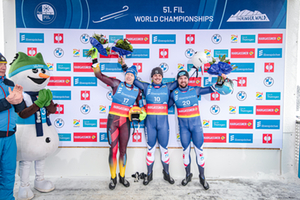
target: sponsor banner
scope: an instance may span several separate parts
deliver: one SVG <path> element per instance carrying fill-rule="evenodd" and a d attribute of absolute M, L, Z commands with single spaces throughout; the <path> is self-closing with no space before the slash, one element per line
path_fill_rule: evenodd
<path fill-rule="evenodd" d="M 257 51 L 258 51 L 258 55 L 257 58 L 282 58 L 282 48 L 258 48 Z"/>
<path fill-rule="evenodd" d="M 281 92 L 266 92 L 266 100 L 281 100 Z"/>
<path fill-rule="evenodd" d="M 76 72 L 93 72 L 93 70 L 91 66 L 92 66 L 92 62 L 80 63 L 82 62 L 74 62 L 73 65 L 73 71 Z"/>
<path fill-rule="evenodd" d="M 126 38 L 128 39 L 131 44 L 149 44 L 150 42 L 150 35 L 148 34 L 126 34 Z"/>
<path fill-rule="evenodd" d="M 100 63 L 100 66 L 101 72 L 123 72 L 121 65 L 118 63 Z"/>
<path fill-rule="evenodd" d="M 108 142 L 107 133 L 105 132 L 100 132 L 99 135 L 99 142 Z"/>
<path fill-rule="evenodd" d="M 227 120 L 212 120 L 212 128 L 227 128 Z"/>
<path fill-rule="evenodd" d="M 226 57 L 227 59 L 228 57 L 228 49 L 215 49 L 214 52 L 214 56 L 215 58 L 221 56 L 221 58 L 224 54 Z"/>
<path fill-rule="evenodd" d="M 229 143 L 253 143 L 253 134 L 249 134 L 235 133 L 229 133 Z"/>
<path fill-rule="evenodd" d="M 189 77 L 189 81 L 188 85 L 191 86 L 201 86 L 201 77 L 191 77 L 190 79 Z"/>
<path fill-rule="evenodd" d="M 148 104 L 147 103 L 146 108 L 147 115 L 168 115 L 168 105 L 166 104 Z"/>
<path fill-rule="evenodd" d="M 256 108 L 256 115 L 280 115 L 280 106 L 278 105 L 257 105 Z"/>
<path fill-rule="evenodd" d="M 127 55 L 126 54 L 126 58 L 149 58 L 150 56 L 149 49 L 133 49 L 133 52 L 131 54 Z"/>
<path fill-rule="evenodd" d="M 135 129 L 140 128 L 145 128 L 145 123 L 144 122 L 146 121 L 142 121 L 138 123 L 136 123 L 134 122 L 130 124 L 130 128 L 137 128 Z"/>
<path fill-rule="evenodd" d="M 137 130 L 137 131 L 133 133 L 132 138 L 132 142 L 140 142 L 138 143 L 142 142 L 142 133 Z"/>
<path fill-rule="evenodd" d="M 273 120 L 261 119 L 257 119 L 256 122 L 256 129 L 280 129 L 280 120 Z"/>
<path fill-rule="evenodd" d="M 71 86 L 71 77 L 69 76 L 50 76 L 50 78 L 49 82 L 47 86 Z"/>
<path fill-rule="evenodd" d="M 175 81 L 175 78 L 163 78 L 162 80 L 162 84 L 164 84 Z"/>
<path fill-rule="evenodd" d="M 209 78 L 210 77 L 204 77 L 204 87 L 211 86 L 215 83 L 217 82 L 217 77 L 213 77 Z"/>
<path fill-rule="evenodd" d="M 193 117 L 200 116 L 199 108 L 197 104 L 196 106 L 194 106 L 183 108 L 177 108 L 177 112 L 178 118 L 189 118 Z"/>
<path fill-rule="evenodd" d="M 185 44 L 195 44 L 195 34 L 186 34 L 185 40 Z"/>
<path fill-rule="evenodd" d="M 20 33 L 20 43 L 44 43 L 44 33 Z"/>
<path fill-rule="evenodd" d="M 170 115 L 175 114 L 175 110 L 174 106 L 171 106 L 168 110 L 168 115 Z"/>
<path fill-rule="evenodd" d="M 56 71 L 71 71 L 71 63 L 57 63 L 56 66 Z"/>
<path fill-rule="evenodd" d="M 241 43 L 255 43 L 255 37 L 257 36 L 253 35 L 241 35 Z"/>
<path fill-rule="evenodd" d="M 176 36 L 175 34 L 171 35 L 158 34 L 154 34 L 153 36 L 152 34 L 152 44 L 176 44 Z"/>
<path fill-rule="evenodd" d="M 229 119 L 229 129 L 253 129 L 253 120 L 251 119 Z"/>
<path fill-rule="evenodd" d="M 117 41 L 115 40 L 123 39 L 123 35 L 109 35 L 109 43 L 113 43 Z"/>
<path fill-rule="evenodd" d="M 283 42 L 283 34 L 258 34 L 258 44 L 282 44 Z"/>
<path fill-rule="evenodd" d="M 74 86 L 97 86 L 97 78 L 95 77 L 73 77 L 74 81 Z"/>
<path fill-rule="evenodd" d="M 253 106 L 239 106 L 239 114 L 253 114 L 254 112 Z"/>
<path fill-rule="evenodd" d="M 64 105 L 62 104 L 57 104 L 56 108 L 56 112 L 53 114 L 64 114 Z"/>
<path fill-rule="evenodd" d="M 268 133 L 267 134 L 263 134 L 262 137 L 262 143 L 265 144 L 272 144 L 272 134 Z"/>
<path fill-rule="evenodd" d="M 73 138 L 74 142 L 97 142 L 97 133 L 95 132 L 74 132 L 73 134 Z"/>
<path fill-rule="evenodd" d="M 255 58 L 255 48 L 232 48 L 231 51 L 231 58 Z"/>
<path fill-rule="evenodd" d="M 204 133 L 204 143 L 226 143 L 226 137 L 227 139 L 226 135 L 227 137 L 226 133 Z"/>
<path fill-rule="evenodd" d="M 70 141 L 73 139 L 70 137 L 72 137 L 70 133 L 58 133 L 59 139 L 59 141 L 65 141 L 63 142 L 68 141 L 72 142 Z"/>
<path fill-rule="evenodd" d="M 255 71 L 255 63 L 231 63 L 231 65 L 234 65 L 238 67 L 239 68 L 234 69 L 236 70 L 231 71 L 231 73 L 254 73 Z"/>
<path fill-rule="evenodd" d="M 94 120 L 85 120 L 84 118 L 83 123 L 83 127 L 97 127 L 97 120 L 96 119 Z"/>
<path fill-rule="evenodd" d="M 55 90 L 51 90 L 53 96 L 53 100 L 71 100 L 71 91 L 67 90 L 59 90 L 61 91 Z"/>
<path fill-rule="evenodd" d="M 99 128 L 107 128 L 107 118 L 101 118 L 103 119 L 99 119 Z"/>

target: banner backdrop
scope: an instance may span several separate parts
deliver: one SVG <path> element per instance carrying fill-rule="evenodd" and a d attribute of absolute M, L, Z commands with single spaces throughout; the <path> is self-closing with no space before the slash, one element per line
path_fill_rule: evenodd
<path fill-rule="evenodd" d="M 249 1 L 227 0 L 187 0 L 183 2 L 178 0 L 152 1 L 116 0 L 112 3 L 87 0 L 47 0 L 41 3 L 32 1 L 16 0 L 17 38 L 17 50 L 32 56 L 41 51 L 50 70 L 51 77 L 47 87 L 52 90 L 55 101 L 58 105 L 56 114 L 51 115 L 51 119 L 59 134 L 61 146 L 108 146 L 106 131 L 107 117 L 112 98 L 111 88 L 98 80 L 91 69 L 91 59 L 85 55 L 90 48 L 89 38 L 95 33 L 106 35 L 110 46 L 118 39 L 127 38 L 132 44 L 135 51 L 124 59 L 129 66 L 134 65 L 138 67 L 138 79 L 151 83 L 150 75 L 152 68 L 159 66 L 164 70 L 164 82 L 174 81 L 179 70 L 192 70 L 191 58 L 196 51 L 204 51 L 209 59 L 224 55 L 238 68 L 227 76 L 234 81 L 234 93 L 225 96 L 214 93 L 199 97 L 201 119 L 203 123 L 205 147 L 246 148 L 282 148 L 282 123 L 284 68 L 285 58 L 286 0 L 255 0 Z M 113 52 L 107 57 L 102 56 L 98 58 L 102 72 L 108 76 L 124 81 L 124 74 L 121 67 L 117 62 L 117 54 Z M 181 147 L 175 107 L 169 108 L 170 147 Z M 190 79 L 191 84 L 204 87 L 208 86 L 216 81 L 216 77 L 210 77 L 206 71 L 210 65 L 204 65 L 204 73 Z M 130 137 L 129 147 L 145 147 L 144 124 Z"/>

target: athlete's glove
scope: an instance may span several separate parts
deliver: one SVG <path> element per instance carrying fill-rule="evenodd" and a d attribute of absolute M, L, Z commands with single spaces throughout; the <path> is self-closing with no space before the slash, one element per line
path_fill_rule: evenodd
<path fill-rule="evenodd" d="M 35 101 L 34 102 L 37 106 L 41 108 L 44 107 L 45 104 L 48 100 L 47 94 L 47 90 L 45 89 L 43 89 L 39 91 L 38 95 L 38 99 Z"/>
<path fill-rule="evenodd" d="M 147 114 L 144 107 L 140 108 L 142 109 L 141 113 L 142 112 L 139 116 L 139 120 L 142 121 L 146 118 Z"/>
<path fill-rule="evenodd" d="M 98 51 L 95 47 L 91 47 L 93 48 L 89 49 L 89 51 L 93 51 L 92 55 L 91 53 L 91 58 L 93 59 L 97 59 Z"/>
<path fill-rule="evenodd" d="M 53 97 L 52 92 L 48 89 L 46 90 L 47 94 L 46 92 L 47 96 L 47 102 L 45 103 L 45 107 L 49 106 L 51 103 Z"/>

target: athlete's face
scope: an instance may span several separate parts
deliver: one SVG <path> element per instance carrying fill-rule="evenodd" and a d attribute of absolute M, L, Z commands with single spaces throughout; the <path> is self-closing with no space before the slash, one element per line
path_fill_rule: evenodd
<path fill-rule="evenodd" d="M 189 80 L 188 80 L 187 76 L 180 76 L 178 79 L 178 81 L 179 87 L 184 88 L 188 85 Z"/>
<path fill-rule="evenodd" d="M 153 83 L 158 84 L 160 84 L 162 81 L 162 75 L 160 74 L 154 74 L 152 77 Z"/>
<path fill-rule="evenodd" d="M 125 82 L 128 84 L 132 85 L 135 78 L 133 74 L 131 73 L 127 73 L 125 76 Z"/>
<path fill-rule="evenodd" d="M 8 64 L 4 63 L 0 63 L 0 76 L 4 76 L 6 71 L 6 65 Z"/>

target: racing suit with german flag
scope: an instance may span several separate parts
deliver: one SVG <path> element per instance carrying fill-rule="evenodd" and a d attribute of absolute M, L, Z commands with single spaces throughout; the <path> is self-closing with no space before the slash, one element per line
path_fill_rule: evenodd
<path fill-rule="evenodd" d="M 204 179 L 204 172 L 205 162 L 203 154 L 203 146 L 204 140 L 202 124 L 201 122 L 198 101 L 198 96 L 215 92 L 209 87 L 196 87 L 188 86 L 184 88 L 179 87 L 172 92 L 170 96 L 170 100 L 168 104 L 170 108 L 175 102 L 177 110 L 180 138 L 183 149 L 183 159 L 187 178 L 190 174 L 190 160 L 191 139 L 193 143 L 196 155 L 196 159 L 199 171 L 200 176 Z"/>
<path fill-rule="evenodd" d="M 130 108 L 134 105 L 135 101 L 138 106 L 142 107 L 142 94 L 140 90 L 136 87 L 134 85 L 130 85 L 126 83 L 114 78 L 108 77 L 101 73 L 99 65 L 93 68 L 96 77 L 104 83 L 112 87 L 113 100 L 109 112 L 107 124 L 107 135 L 110 146 L 109 163 L 112 180 L 116 177 L 117 157 L 118 145 L 119 143 L 119 162 L 120 176 L 123 177 L 125 176 L 126 162 L 127 158 L 126 153 L 127 145 L 129 140 L 130 134 L 130 122 L 128 117 Z"/>

